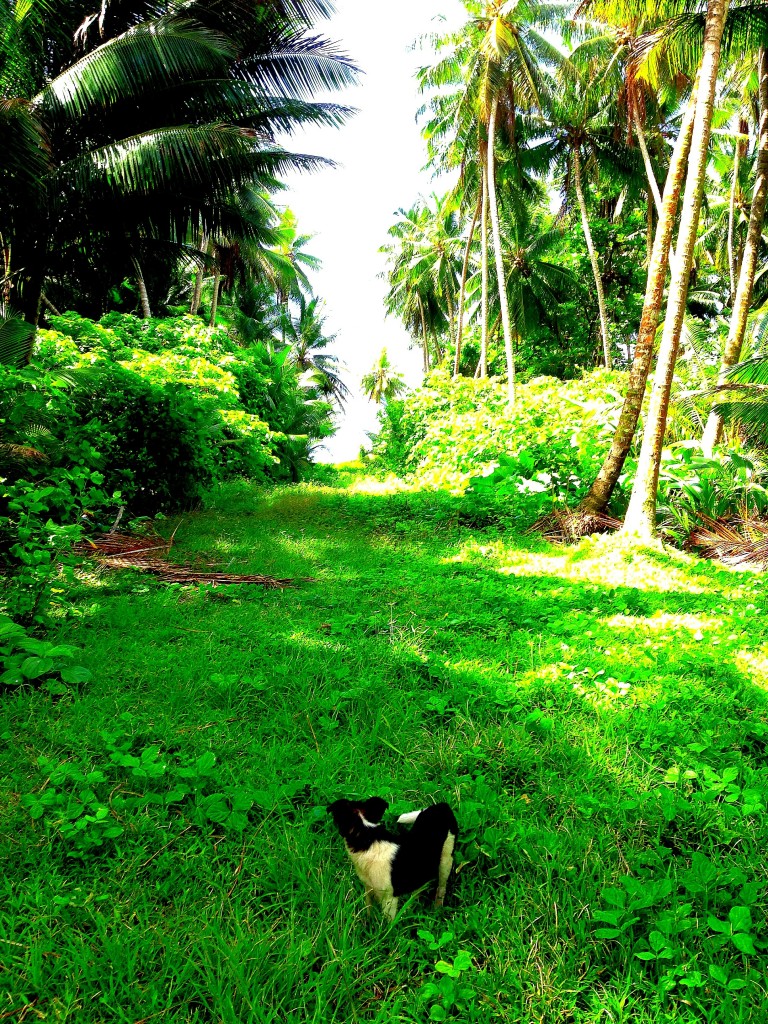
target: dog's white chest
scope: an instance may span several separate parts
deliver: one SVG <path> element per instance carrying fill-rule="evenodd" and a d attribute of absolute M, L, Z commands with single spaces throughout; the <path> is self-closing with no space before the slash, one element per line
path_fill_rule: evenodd
<path fill-rule="evenodd" d="M 390 841 L 378 840 L 371 844 L 368 850 L 356 852 L 348 851 L 356 872 L 361 881 L 370 889 L 379 894 L 391 893 L 392 889 L 391 869 L 394 857 L 398 849 L 398 845 Z"/>

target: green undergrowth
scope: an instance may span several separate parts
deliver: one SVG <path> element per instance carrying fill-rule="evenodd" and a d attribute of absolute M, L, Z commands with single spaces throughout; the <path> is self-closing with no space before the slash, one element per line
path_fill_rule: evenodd
<path fill-rule="evenodd" d="M 458 505 L 435 494 L 396 494 L 310 485 L 264 491 L 238 483 L 213 493 L 207 509 L 180 522 L 174 552 L 182 562 L 300 579 L 296 589 L 193 588 L 163 585 L 139 574 L 81 574 L 72 609 L 46 639 L 76 649 L 81 672 L 62 685 L 8 685 L 0 697 L 0 1018 L 81 1022 L 372 1022 L 445 1020 L 564 1024 L 763 1021 L 767 961 L 768 621 L 762 580 L 659 549 L 639 550 L 595 538 L 569 550 L 463 522 Z M 455 807 L 461 828 L 455 879 L 442 912 L 421 895 L 407 900 L 393 926 L 364 912 L 363 891 L 323 808 L 338 796 L 386 796 L 392 815 L 445 798 Z"/>

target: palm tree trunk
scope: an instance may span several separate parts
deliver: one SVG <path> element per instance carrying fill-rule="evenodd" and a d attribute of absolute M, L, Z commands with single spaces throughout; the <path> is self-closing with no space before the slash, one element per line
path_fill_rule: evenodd
<path fill-rule="evenodd" d="M 740 143 L 737 139 L 733 164 L 733 178 L 730 193 L 727 234 L 727 255 L 730 287 L 729 292 L 729 302 L 733 305 L 736 288 L 736 266 L 733 247 L 735 211 L 739 164 L 739 151 Z"/>
<path fill-rule="evenodd" d="M 511 406 L 515 401 L 515 363 L 503 261 L 497 199 L 495 183 L 494 148 L 496 116 L 498 105 L 498 97 L 494 95 L 491 105 L 488 130 L 488 188 L 496 267 L 505 349 L 508 379 L 508 401 Z"/>
<path fill-rule="evenodd" d="M 453 341 L 455 324 L 455 313 L 449 287 L 446 290 L 446 301 L 448 308 L 448 336 L 449 344 Z M 440 356 L 440 361 L 442 361 L 443 355 L 442 350 Z M 438 345 L 438 349 L 440 349 L 439 343 L 437 343 L 437 333 L 436 336 L 436 342 Z"/>
<path fill-rule="evenodd" d="M 645 139 L 642 125 L 636 105 L 633 103 L 632 113 L 635 132 L 638 143 L 643 159 L 649 188 L 654 204 L 657 216 L 661 216 L 662 200 Z M 672 266 L 674 262 L 674 251 L 670 247 L 669 258 L 669 265 Z M 649 203 L 648 222 L 652 226 L 653 215 Z M 650 256 L 652 245 L 648 245 L 648 261 L 650 264 Z M 649 226 L 649 236 L 652 231 Z"/>
<path fill-rule="evenodd" d="M 662 302 L 672 235 L 690 149 L 698 84 L 695 83 L 672 155 L 666 179 L 660 217 L 657 226 L 648 273 L 644 302 L 625 399 L 610 449 L 598 474 L 581 504 L 581 510 L 589 515 L 598 515 L 604 512 L 620 476 L 634 437 L 645 394 Z"/>
<path fill-rule="evenodd" d="M 481 227 L 481 331 L 480 378 L 487 378 L 488 374 L 488 311 L 489 307 L 488 284 L 488 194 L 487 163 L 484 162 L 482 172 L 482 191 L 483 195 Z"/>
<path fill-rule="evenodd" d="M 140 263 L 136 257 L 132 254 L 131 261 L 136 277 L 142 318 L 149 319 L 152 315 L 145 281 Z"/>
<path fill-rule="evenodd" d="M 428 339 L 425 315 L 422 299 L 418 292 L 416 292 L 421 320 L 423 344 L 423 366 L 425 374 L 429 372 L 430 366 Z"/>
<path fill-rule="evenodd" d="M 196 315 L 200 306 L 204 276 L 203 267 L 199 267 L 195 275 L 193 291 L 190 304 L 190 314 Z M 205 234 L 201 230 L 199 238 L 199 247 L 200 251 L 207 251 L 208 247 Z"/>
<path fill-rule="evenodd" d="M 739 361 L 746 329 L 749 310 L 751 304 L 757 259 L 760 247 L 768 192 L 768 51 L 762 46 L 758 53 L 758 77 L 760 120 L 754 189 L 747 235 L 729 327 L 729 331 L 724 350 L 718 383 L 724 384 L 724 376 L 728 369 Z M 715 412 L 710 412 L 703 436 L 703 452 L 709 457 L 722 434 L 722 419 Z"/>
<path fill-rule="evenodd" d="M 589 224 L 586 203 L 583 188 L 581 172 L 581 161 L 578 146 L 574 144 L 573 152 L 574 184 L 581 215 L 582 227 L 593 271 L 597 295 L 605 366 L 610 369 L 612 364 L 608 331 L 608 325 L 603 286 L 599 268 L 597 255 L 594 245 Z"/>
<path fill-rule="evenodd" d="M 213 279 L 213 287 L 209 325 L 215 328 L 218 305 L 220 285 L 221 281 L 221 274 L 217 264 Z"/>
<path fill-rule="evenodd" d="M 722 36 L 729 0 L 708 0 L 703 55 L 699 75 L 699 86 L 684 197 L 663 333 L 637 471 L 624 524 L 624 532 L 649 538 L 655 535 L 658 479 L 671 387 L 684 317 L 703 192 Z"/>
<path fill-rule="evenodd" d="M 643 129 L 636 103 L 632 102 L 632 115 L 635 132 L 639 147 L 642 155 L 649 187 L 652 195 L 657 215 L 661 215 L 662 200 L 650 157 L 645 140 Z"/>
<path fill-rule="evenodd" d="M 649 194 L 647 197 L 647 207 L 646 214 L 647 218 L 646 225 L 646 266 L 649 267 L 651 262 L 654 237 L 653 212 L 653 206 L 650 200 L 651 198 Z"/>
<path fill-rule="evenodd" d="M 454 377 L 458 377 L 463 338 L 463 322 L 466 291 L 466 286 L 471 249 L 474 234 L 481 211 L 483 199 L 483 191 L 481 186 L 478 196 L 478 200 L 470 227 L 464 255 L 458 302 L 456 345 L 453 373 Z"/>

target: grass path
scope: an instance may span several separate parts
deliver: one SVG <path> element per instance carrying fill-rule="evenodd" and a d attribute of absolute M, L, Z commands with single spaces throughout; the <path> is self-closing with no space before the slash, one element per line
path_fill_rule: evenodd
<path fill-rule="evenodd" d="M 313 578 L 295 590 L 179 588 L 129 574 L 84 580 L 59 636 L 81 647 L 93 680 L 60 700 L 32 690 L 0 696 L 0 1020 L 95 1022 L 415 1022 L 444 1019 L 571 1024 L 766 1020 L 766 804 L 768 800 L 768 622 L 763 581 L 663 551 L 636 553 L 602 540 L 566 552 L 530 539 L 462 527 L 458 505 L 441 496 L 375 494 L 307 486 L 263 492 L 241 485 L 217 492 L 208 510 L 185 519 L 176 537 L 179 560 L 223 563 L 229 570 Z M 409 901 L 392 928 L 364 914 L 363 895 L 323 809 L 337 796 L 386 796 L 395 814 L 443 798 L 455 805 L 463 832 L 454 889 L 442 913 L 421 896 Z"/>

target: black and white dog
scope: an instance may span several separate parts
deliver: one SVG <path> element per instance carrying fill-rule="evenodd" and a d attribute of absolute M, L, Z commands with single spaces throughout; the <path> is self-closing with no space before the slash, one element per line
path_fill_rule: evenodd
<path fill-rule="evenodd" d="M 453 863 L 453 852 L 458 833 L 457 820 L 447 803 L 439 803 L 424 810 L 401 815 L 397 822 L 413 827 L 400 835 L 389 831 L 380 823 L 389 804 L 381 798 L 373 797 L 360 802 L 343 799 L 334 802 L 327 808 L 345 842 L 356 873 L 366 888 L 366 903 L 369 908 L 373 896 L 380 902 L 384 914 L 390 921 L 394 919 L 400 896 L 414 891 L 437 879 L 436 905 L 443 906 L 447 882 Z"/>

